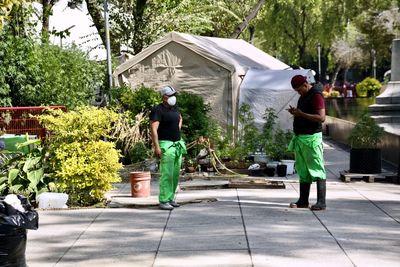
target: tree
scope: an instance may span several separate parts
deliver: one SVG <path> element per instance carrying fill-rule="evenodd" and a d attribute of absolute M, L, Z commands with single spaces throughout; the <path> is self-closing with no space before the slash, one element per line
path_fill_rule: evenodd
<path fill-rule="evenodd" d="M 278 57 L 294 65 L 305 67 L 309 67 L 316 62 L 317 49 L 316 48 L 317 43 L 321 44 L 324 55 L 328 54 L 330 45 L 336 36 L 340 36 L 343 32 L 347 17 L 343 1 L 338 1 L 306 0 L 301 2 L 292 0 L 288 1 L 278 0 L 274 0 L 267 3 L 263 15 L 263 19 L 258 26 L 258 29 L 262 29 L 258 34 L 259 42 L 264 51 L 270 51 Z"/>
<path fill-rule="evenodd" d="M 379 1 L 379 5 L 372 6 L 357 16 L 354 20 L 355 25 L 362 35 L 363 38 L 360 38 L 358 44 L 365 54 L 371 55 L 368 66 L 372 66 L 373 54 L 375 52 L 377 64 L 381 66 L 385 66 L 386 69 L 390 69 L 391 49 L 390 49 L 393 38 L 394 40 L 399 32 L 400 20 L 400 16 L 397 5 L 391 5 L 390 1 Z M 385 5 L 381 2 L 386 2 L 386 5 Z"/>
<path fill-rule="evenodd" d="M 344 68 L 345 70 L 344 80 L 346 81 L 346 75 L 348 68 L 349 68 L 357 64 L 363 63 L 367 60 L 366 56 L 358 45 L 358 41 L 362 35 L 358 32 L 356 28 L 350 24 L 348 25 L 346 34 L 344 37 L 333 42 L 332 49 L 332 54 L 337 66 L 332 79 L 332 85 L 334 85 L 338 74 L 340 70 Z"/>
<path fill-rule="evenodd" d="M 123 1 L 109 0 L 110 20 L 110 33 L 111 51 L 113 55 L 118 55 L 122 52 L 136 54 L 166 33 L 172 31 L 178 31 L 201 35 L 221 37 L 229 37 L 232 33 L 235 27 L 243 21 L 255 4 L 264 1 L 246 0 L 236 0 L 238 1 L 224 0 L 219 1 L 213 0 L 155 0 L 151 1 L 145 0 Z M 105 44 L 105 34 L 103 14 L 103 0 L 85 0 L 87 6 L 88 12 L 91 17 L 96 28 L 102 39 L 103 44 Z M 83 3 L 83 0 L 70 0 L 69 5 L 72 8 L 77 7 Z"/>
<path fill-rule="evenodd" d="M 238 38 L 245 28 L 249 25 L 250 21 L 256 17 L 259 11 L 265 3 L 265 0 L 259 0 L 256 5 L 244 19 L 242 23 L 239 24 L 236 28 L 234 32 L 231 36 L 231 38 Z"/>
<path fill-rule="evenodd" d="M 48 42 L 49 38 L 49 28 L 50 16 L 52 15 L 52 11 L 54 6 L 58 0 L 41 0 L 42 8 L 42 41 L 44 42 Z"/>
<path fill-rule="evenodd" d="M 94 61 L 90 61 L 84 53 L 73 46 L 66 49 L 47 43 L 37 43 L 37 35 L 31 28 L 35 26 L 23 21 L 17 21 L 12 20 L 6 25 L 0 34 L 0 75 L 0 106 L 22 106 L 30 105 L 34 106 L 45 105 L 64 105 L 71 109 L 79 105 L 89 103 L 94 93 L 95 89 L 102 86 L 104 79 L 104 67 Z M 22 24 L 23 28 L 22 34 L 19 32 Z M 23 14 L 23 9 L 19 11 Z M 27 17 L 21 16 L 22 19 Z"/>

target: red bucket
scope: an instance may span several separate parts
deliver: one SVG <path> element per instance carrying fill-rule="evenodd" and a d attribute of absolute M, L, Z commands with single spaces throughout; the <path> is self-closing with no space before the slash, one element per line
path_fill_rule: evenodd
<path fill-rule="evenodd" d="M 148 197 L 150 196 L 150 192 L 151 186 L 150 188 L 151 173 L 149 172 L 131 172 L 130 174 L 131 188 L 131 193 L 132 197 Z"/>

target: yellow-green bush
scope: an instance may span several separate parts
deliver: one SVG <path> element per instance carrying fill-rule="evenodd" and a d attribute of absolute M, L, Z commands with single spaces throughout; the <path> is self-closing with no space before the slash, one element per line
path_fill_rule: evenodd
<path fill-rule="evenodd" d="M 372 96 L 377 96 L 379 93 L 382 86 L 380 82 L 376 79 L 371 77 L 368 77 L 363 80 L 363 81 L 358 84 L 357 84 L 356 88 L 357 96 L 361 97 Z"/>
<path fill-rule="evenodd" d="M 111 142 L 107 142 L 102 140 L 110 135 L 114 123 L 119 120 L 119 115 L 113 111 L 104 108 L 100 109 L 93 107 L 80 107 L 76 111 L 64 112 L 57 110 L 49 110 L 49 114 L 38 116 L 42 125 L 52 133 L 47 140 L 49 148 L 51 166 L 55 175 L 55 182 L 60 191 L 67 192 L 70 196 L 69 205 L 76 205 L 85 206 L 93 204 L 101 200 L 106 192 L 111 189 L 112 183 L 119 181 L 118 171 L 122 166 L 119 162 L 119 153 L 115 148 L 115 144 Z"/>
<path fill-rule="evenodd" d="M 118 162 L 119 154 L 112 142 L 99 141 L 79 142 L 67 143 L 61 144 L 55 149 L 56 169 L 57 184 L 62 191 L 70 193 L 70 202 L 82 205 L 89 205 L 98 202 L 103 198 L 105 193 L 111 189 L 112 183 L 120 181 L 118 170 L 123 166 Z"/>

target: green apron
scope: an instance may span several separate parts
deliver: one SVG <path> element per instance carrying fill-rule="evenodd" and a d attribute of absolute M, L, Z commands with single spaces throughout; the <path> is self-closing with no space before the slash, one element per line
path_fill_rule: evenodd
<path fill-rule="evenodd" d="M 179 178 L 182 160 L 182 155 L 186 154 L 186 147 L 184 141 L 182 140 L 176 142 L 161 140 L 160 139 L 159 144 L 161 149 L 162 155 L 160 162 L 160 170 L 159 193 L 159 203 L 166 203 L 174 200 Z"/>
<path fill-rule="evenodd" d="M 323 150 L 322 137 L 322 133 L 316 133 L 312 135 L 294 135 L 290 143 L 287 150 L 295 152 L 295 167 L 298 174 L 300 178 L 300 183 L 311 183 L 319 179 L 326 180 L 326 172 L 324 166 Z"/>

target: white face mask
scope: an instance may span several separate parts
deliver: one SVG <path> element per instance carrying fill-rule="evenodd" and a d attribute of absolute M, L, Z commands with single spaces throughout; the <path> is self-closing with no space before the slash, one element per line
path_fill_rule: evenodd
<path fill-rule="evenodd" d="M 170 96 L 172 97 L 169 97 L 167 101 L 168 105 L 173 106 L 176 104 L 176 97 L 174 96 Z"/>

